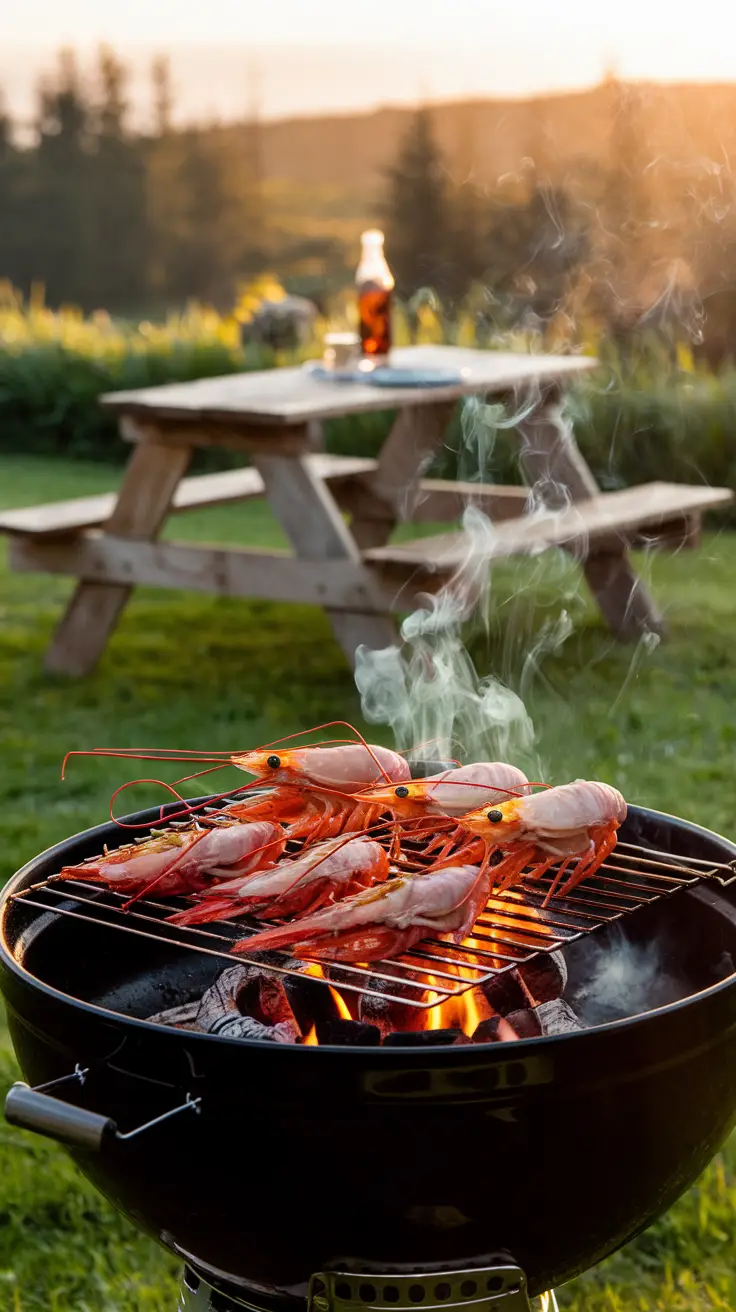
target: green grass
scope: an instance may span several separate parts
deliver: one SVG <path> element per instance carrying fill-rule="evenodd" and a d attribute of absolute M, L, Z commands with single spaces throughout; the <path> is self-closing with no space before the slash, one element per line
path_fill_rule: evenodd
<path fill-rule="evenodd" d="M 0 880 L 43 847 L 104 817 L 111 790 L 126 777 L 116 761 L 78 760 L 62 785 L 58 765 L 67 749 L 106 745 L 154 745 L 223 749 L 255 744 L 339 715 L 361 724 L 353 682 L 323 616 L 310 608 L 236 602 L 193 595 L 137 592 L 97 672 L 79 683 L 49 678 L 42 671 L 42 654 L 71 586 L 66 580 L 9 574 L 3 560 L 0 577 Z M 473 644 L 480 673 L 494 672 L 521 687 L 537 728 L 540 765 L 552 780 L 594 774 L 616 783 L 632 801 L 672 810 L 727 832 L 734 828 L 733 772 L 736 690 L 735 537 L 710 535 L 701 552 L 640 562 L 670 620 L 671 640 L 652 651 L 613 644 L 583 592 L 573 567 L 554 557 L 497 571 L 490 636 Z M 0 1127 L 0 1312 L 171 1312 L 176 1265 L 109 1209 L 54 1145 Z M 648 1235 L 561 1293 L 562 1308 L 577 1312 L 736 1309 L 736 1141 L 732 1142 L 696 1187 Z M 0 503 L 16 506 L 110 487 L 110 471 L 76 464 L 0 457 Z M 252 504 L 178 517 L 172 534 L 194 540 L 279 544 L 280 534 L 265 508 Z M 8 1084 L 17 1073 L 6 1034 L 0 1026 L 0 1082 Z M 574 626 L 571 636 L 556 646 L 561 591 Z M 130 808 L 151 798 L 151 791 L 137 790 Z M 387 731 L 372 730 L 371 735 L 390 742 Z"/>

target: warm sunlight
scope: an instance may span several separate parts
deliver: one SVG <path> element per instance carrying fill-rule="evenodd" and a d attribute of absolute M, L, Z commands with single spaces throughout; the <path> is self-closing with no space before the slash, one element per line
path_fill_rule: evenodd
<path fill-rule="evenodd" d="M 180 116 L 241 116 L 253 81 L 253 59 L 258 63 L 258 89 L 262 112 L 267 116 L 359 108 L 425 97 L 443 99 L 472 95 L 510 95 L 594 84 L 606 67 L 615 66 L 623 78 L 727 81 L 736 75 L 736 16 L 718 0 L 703 0 L 698 6 L 697 39 L 693 39 L 693 5 L 665 0 L 623 0 L 612 6 L 569 0 L 520 0 L 513 6 L 492 0 L 376 0 L 369 9 L 353 0 L 338 5 L 332 0 L 283 0 L 271 6 L 244 5 L 237 0 L 212 0 L 207 6 L 183 5 L 173 0 L 114 0 L 101 7 L 96 0 L 69 0 L 62 8 L 48 0 L 26 0 L 13 14 L 0 57 L 0 86 L 19 113 L 30 112 L 33 83 L 55 49 L 66 42 L 84 50 L 103 40 L 113 43 L 138 68 L 142 86 L 152 51 L 171 51 L 174 74 L 181 87 Z"/>

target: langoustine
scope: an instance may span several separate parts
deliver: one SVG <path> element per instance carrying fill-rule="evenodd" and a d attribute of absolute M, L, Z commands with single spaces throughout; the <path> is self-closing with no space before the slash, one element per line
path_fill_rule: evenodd
<path fill-rule="evenodd" d="M 224 883 L 202 893 L 197 904 L 168 918 L 173 923 L 182 926 L 251 914 L 261 919 L 310 913 L 338 898 L 372 886 L 386 879 L 389 872 L 389 857 L 380 844 L 366 837 L 332 839 L 311 846 L 296 858 L 280 861 L 268 870 Z"/>
<path fill-rule="evenodd" d="M 236 871 L 241 875 L 253 872 L 277 860 L 285 849 L 286 835 L 282 827 L 269 821 L 240 822 L 221 822 L 204 827 L 193 825 L 190 829 L 166 829 L 139 843 L 128 844 L 76 865 L 63 867 L 60 874 L 63 878 L 103 884 L 114 891 L 138 894 L 154 888 L 162 896 L 201 890 L 214 879 L 230 879 Z"/>
<path fill-rule="evenodd" d="M 364 962 L 401 955 L 424 937 L 450 935 L 456 943 L 468 936 L 487 901 L 491 876 L 489 869 L 471 865 L 452 865 L 429 873 L 393 878 L 378 887 L 362 892 L 295 922 L 263 931 L 237 943 L 232 950 L 235 955 L 247 955 L 264 950 L 289 947 L 297 957 L 313 957 L 338 962 Z"/>
<path fill-rule="evenodd" d="M 330 726 L 341 726 L 354 736 L 349 739 L 331 739 L 327 744 L 310 744 L 299 747 L 269 746 L 243 752 L 204 752 L 163 748 L 141 751 L 98 748 L 67 753 L 62 764 L 62 779 L 70 759 L 77 756 L 107 756 L 125 760 L 145 760 L 165 763 L 184 762 L 189 766 L 200 764 L 206 767 L 170 784 L 156 779 L 129 780 L 116 790 L 111 803 L 132 784 L 160 784 L 182 807 L 168 816 L 168 821 L 192 817 L 198 808 L 177 792 L 175 785 L 233 766 L 255 776 L 253 782 L 244 786 L 236 803 L 225 804 L 233 790 L 219 794 L 224 810 L 245 820 L 268 819 L 290 824 L 289 837 L 314 841 L 347 832 L 360 832 L 374 819 L 374 810 L 354 796 L 362 790 L 380 782 L 400 782 L 412 776 L 406 758 L 390 749 L 366 743 L 356 729 L 346 721 L 333 721 L 288 737 L 299 738 Z M 243 795 L 248 788 L 257 788 L 268 787 L 255 801 Z M 130 829 L 145 828 L 145 823 L 120 822 Z"/>
<path fill-rule="evenodd" d="M 561 863 L 545 900 L 545 906 L 554 895 L 564 896 L 584 879 L 593 875 L 616 845 L 618 828 L 627 816 L 627 805 L 621 793 L 610 785 L 594 781 L 580 780 L 531 795 L 502 802 L 490 808 L 482 807 L 461 817 L 460 825 L 471 836 L 461 847 L 456 859 L 481 859 L 487 864 L 494 853 L 503 852 L 503 858 L 493 867 L 494 887 L 500 892 L 518 882 L 527 867 L 531 876 L 538 878 L 557 862 Z M 570 865 L 576 857 L 577 862 L 569 875 Z"/>
<path fill-rule="evenodd" d="M 405 758 L 390 749 L 361 742 L 351 742 L 332 746 L 310 746 L 273 751 L 262 749 L 245 752 L 231 758 L 231 764 L 276 788 L 278 797 L 302 796 L 301 811 L 290 819 L 289 837 L 304 837 L 311 842 L 345 833 L 361 831 L 379 818 L 380 810 L 360 796 L 364 790 L 380 782 L 387 785 L 400 783 L 411 778 L 410 768 Z"/>
<path fill-rule="evenodd" d="M 429 852 L 445 843 L 438 859 L 442 860 L 449 852 L 454 841 L 462 835 L 462 829 L 450 824 L 437 826 L 434 817 L 458 817 L 481 806 L 486 806 L 530 793 L 531 785 L 522 770 L 503 762 L 477 762 L 454 769 L 450 769 L 425 778 L 395 785 L 386 784 L 366 790 L 361 795 L 367 803 L 386 810 L 412 835 L 421 835 L 431 829 L 438 831 L 425 850 Z M 396 840 L 392 851 L 398 856 L 400 845 Z"/>
<path fill-rule="evenodd" d="M 410 820 L 425 815 L 461 816 L 481 806 L 528 794 L 531 787 L 525 774 L 518 768 L 503 762 L 477 762 L 454 769 L 449 769 L 425 778 L 395 785 L 385 784 L 362 791 L 361 798 L 372 804 L 382 805 L 397 817 Z"/>

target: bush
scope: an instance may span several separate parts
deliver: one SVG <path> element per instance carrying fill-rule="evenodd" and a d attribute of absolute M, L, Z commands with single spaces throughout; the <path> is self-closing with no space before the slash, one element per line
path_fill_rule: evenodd
<path fill-rule="evenodd" d="M 6 452 L 57 454 L 109 463 L 124 463 L 130 450 L 118 436 L 116 419 L 98 406 L 101 393 L 224 374 L 290 361 L 261 346 L 243 345 L 239 320 L 196 306 L 160 325 L 119 325 L 102 313 L 85 320 L 76 310 L 49 311 L 41 305 L 24 306 L 0 290 L 0 449 Z M 716 375 L 693 363 L 688 351 L 658 337 L 631 343 L 624 355 L 611 345 L 597 345 L 603 368 L 578 382 L 569 393 L 569 411 L 579 443 L 602 487 L 611 488 L 660 479 L 736 487 L 736 370 L 729 365 Z M 516 440 L 499 408 L 470 405 L 454 425 L 433 471 L 445 477 L 480 478 L 503 483 L 520 482 Z M 390 427 L 392 414 L 382 412 L 329 421 L 325 426 L 327 449 L 336 454 L 376 455 Z M 221 467 L 243 462 L 242 457 L 215 449 L 197 453 L 196 468 Z M 505 349 L 524 349 L 524 343 L 496 340 Z M 473 325 L 467 316 L 462 340 L 466 345 Z M 407 340 L 408 328 L 401 320 L 401 340 Z M 440 316 L 433 328 L 443 330 Z"/>

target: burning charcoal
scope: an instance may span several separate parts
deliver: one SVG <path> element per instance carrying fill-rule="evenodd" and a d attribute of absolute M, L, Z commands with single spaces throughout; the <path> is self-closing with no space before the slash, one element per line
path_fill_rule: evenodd
<path fill-rule="evenodd" d="M 530 1003 L 528 997 L 524 991 L 515 971 L 507 971 L 484 982 L 480 988 L 489 1005 L 500 1015 L 505 1015 L 512 1011 L 522 1009 Z"/>
<path fill-rule="evenodd" d="M 246 1039 L 268 1041 L 283 1043 L 295 1043 L 299 1036 L 295 1025 L 280 1023 L 274 1026 L 265 1025 L 252 1017 L 237 1015 L 223 1015 L 211 1025 L 208 1032 L 220 1036 L 242 1040 Z"/>
<path fill-rule="evenodd" d="M 149 1022 L 167 1025 L 189 1030 L 198 1030 L 197 1017 L 200 1005 L 199 1000 L 160 1012 L 148 1017 Z"/>
<path fill-rule="evenodd" d="M 377 1026 L 346 1019 L 338 1018 L 316 1023 L 317 1040 L 320 1046 L 326 1045 L 357 1046 L 378 1046 L 381 1039 L 381 1033 Z"/>
<path fill-rule="evenodd" d="M 505 1019 L 520 1039 L 536 1037 L 542 1034 L 541 1024 L 534 1010 L 524 1009 L 509 1014 Z"/>
<path fill-rule="evenodd" d="M 211 1032 L 213 1025 L 226 1016 L 239 1016 L 241 1011 L 238 1001 L 256 968 L 251 966 L 238 966 L 232 969 L 224 971 L 204 994 L 199 1005 L 197 1024 L 204 1032 Z"/>
<path fill-rule="evenodd" d="M 294 1014 L 289 1001 L 283 981 L 278 977 L 264 972 L 248 979 L 239 994 L 239 1010 L 243 1013 L 253 1015 L 269 1026 L 287 1022 L 295 1024 Z"/>
<path fill-rule="evenodd" d="M 419 1030 L 424 1025 L 425 1013 L 423 1009 L 406 1005 L 385 996 L 386 991 L 398 996 L 420 1001 L 423 996 L 421 992 L 408 986 L 395 970 L 387 964 L 382 968 L 385 974 L 396 975 L 396 979 L 388 983 L 370 976 L 366 983 L 366 988 L 375 992 L 360 994 L 358 1006 L 358 1019 L 379 1027 L 383 1039 L 390 1034 L 398 1031 L 402 1032 Z"/>
<path fill-rule="evenodd" d="M 281 1042 L 296 1042 L 300 1031 L 287 997 L 283 982 L 257 966 L 249 965 L 224 971 L 210 989 L 203 995 L 197 1016 L 197 1027 L 205 1032 L 243 1038 L 272 1038 Z M 254 1027 L 261 1027 L 257 1034 Z"/>
<path fill-rule="evenodd" d="M 497 1016 L 481 1022 L 474 1032 L 472 1039 L 472 1043 L 508 1042 L 517 1040 L 521 1037 L 509 1023 L 505 1017 Z"/>
<path fill-rule="evenodd" d="M 395 1032 L 387 1036 L 383 1042 L 383 1046 L 410 1047 L 452 1046 L 467 1044 L 472 1041 L 459 1029 L 448 1029 L 444 1030 L 425 1030 L 414 1032 Z"/>
<path fill-rule="evenodd" d="M 302 1033 L 306 1034 L 313 1024 L 336 1018 L 338 1014 L 337 1005 L 332 992 L 323 981 L 305 972 L 309 969 L 306 962 L 295 959 L 285 960 L 282 954 L 273 954 L 276 964 L 300 971 L 298 976 L 281 976 L 289 1002 Z M 346 992 L 342 996 L 345 1001 L 352 996 Z"/>
<path fill-rule="evenodd" d="M 566 962 L 562 953 L 557 951 L 543 954 L 517 969 L 514 973 L 518 980 L 526 998 L 526 1005 L 531 1004 L 536 1007 L 543 1003 L 550 1002 L 561 997 L 567 983 L 568 974 Z"/>
<path fill-rule="evenodd" d="M 542 1033 L 546 1035 L 557 1035 L 582 1030 L 584 1027 L 569 1005 L 563 999 L 559 998 L 542 1004 L 535 1009 L 535 1014 L 541 1026 Z"/>

